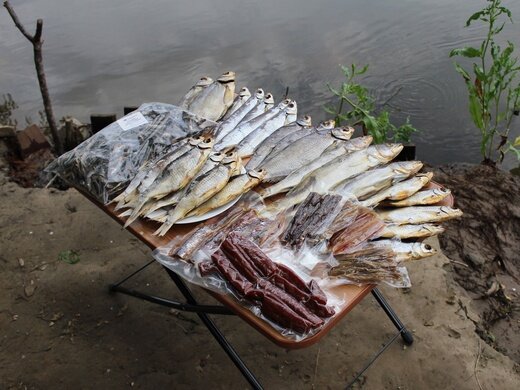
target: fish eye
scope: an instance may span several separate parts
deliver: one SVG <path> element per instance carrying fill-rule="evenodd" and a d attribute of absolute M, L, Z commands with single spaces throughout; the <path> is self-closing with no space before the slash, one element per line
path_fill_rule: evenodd
<path fill-rule="evenodd" d="M 211 141 L 211 139 L 209 138 L 207 138 L 203 141 L 206 143 L 210 143 Z"/>
<path fill-rule="evenodd" d="M 426 244 L 424 245 L 426 246 L 424 246 L 426 250 L 430 250 L 433 249 L 430 245 Z"/>

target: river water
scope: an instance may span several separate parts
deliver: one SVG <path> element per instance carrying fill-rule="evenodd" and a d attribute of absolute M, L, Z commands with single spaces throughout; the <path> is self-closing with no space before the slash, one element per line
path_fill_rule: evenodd
<path fill-rule="evenodd" d="M 485 1 L 421 0 L 369 0 L 291 1 L 211 0 L 194 1 L 78 0 L 21 0 L 12 2 L 21 20 L 32 33 L 37 17 L 44 18 L 44 55 L 47 77 L 57 117 L 70 114 L 86 121 L 91 113 L 121 113 L 123 105 L 135 105 L 147 101 L 176 102 L 201 75 L 215 77 L 229 69 L 238 73 L 238 86 L 262 87 L 280 99 L 289 85 L 291 97 L 297 100 L 300 114 L 311 113 L 315 122 L 327 118 L 322 106 L 332 99 L 325 83 L 338 84 L 343 78 L 338 64 L 371 64 L 363 81 L 373 92 L 380 103 L 390 99 L 393 120 L 400 125 L 407 117 L 421 132 L 414 137 L 419 158 L 433 164 L 463 161 L 480 162 L 478 133 L 469 117 L 465 87 L 448 54 L 452 48 L 479 43 L 486 31 L 478 25 L 464 28 L 465 20 L 483 5 Z M 27 114 L 36 121 L 41 102 L 32 61 L 32 47 L 15 28 L 5 10 L 0 9 L 0 94 L 10 92 L 20 107 L 16 115 L 20 123 Z M 520 23 L 506 26 L 500 40 L 509 39 L 520 47 Z M 503 2 L 520 21 L 520 0 Z"/>

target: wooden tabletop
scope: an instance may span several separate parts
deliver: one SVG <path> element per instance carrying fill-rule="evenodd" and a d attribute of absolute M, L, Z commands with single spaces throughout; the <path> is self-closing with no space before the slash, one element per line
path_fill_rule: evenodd
<path fill-rule="evenodd" d="M 323 337 L 349 312 L 376 286 L 374 285 L 357 286 L 353 285 L 341 285 L 328 290 L 337 297 L 342 303 L 336 313 L 317 333 L 300 341 L 296 341 L 291 338 L 282 335 L 274 328 L 265 321 L 237 302 L 233 297 L 208 290 L 206 291 L 266 337 L 279 346 L 290 349 L 297 349 L 309 346 L 317 342 Z M 139 219 L 126 228 L 130 232 L 152 250 L 166 245 L 173 239 L 187 234 L 197 227 L 197 224 L 175 225 L 164 237 L 159 237 L 152 234 L 159 226 L 156 222 Z M 77 190 L 122 226 L 127 218 L 118 217 L 113 205 L 103 205 L 81 189 L 77 187 Z M 439 204 L 452 206 L 454 201 L 453 197 L 450 195 Z M 436 183 L 430 183 L 429 188 L 441 187 Z"/>

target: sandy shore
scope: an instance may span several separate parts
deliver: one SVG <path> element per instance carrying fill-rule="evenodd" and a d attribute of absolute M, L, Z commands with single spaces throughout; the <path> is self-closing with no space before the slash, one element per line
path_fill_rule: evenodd
<path fill-rule="evenodd" d="M 176 312 L 128 297 L 108 294 L 106 287 L 149 259 L 149 250 L 75 191 L 24 189 L 4 180 L 0 190 L 0 267 L 0 330 L 0 388 L 32 389 L 151 388 L 200 389 L 206 388 L 243 389 L 249 386 L 195 315 Z M 476 313 L 471 311 L 469 296 L 452 280 L 450 259 L 441 254 L 409 266 L 413 287 L 409 290 L 381 289 L 415 337 L 415 343 L 408 348 L 399 340 L 371 367 L 357 387 L 365 389 L 479 389 L 479 382 L 482 389 L 517 389 L 520 382 L 519 366 L 480 340 L 475 331 Z M 394 332 L 393 326 L 372 298 L 368 297 L 321 342 L 307 349 L 288 351 L 275 346 L 236 317 L 216 317 L 217 323 L 267 389 L 341 389 Z M 128 285 L 180 300 L 180 295 L 160 267 L 154 265 Z M 68 250 L 78 251 L 80 262 L 72 264 L 57 260 L 60 253 Z M 193 288 L 202 301 L 213 302 L 201 290 Z M 438 248 L 438 240 L 431 240 L 431 244 Z"/>

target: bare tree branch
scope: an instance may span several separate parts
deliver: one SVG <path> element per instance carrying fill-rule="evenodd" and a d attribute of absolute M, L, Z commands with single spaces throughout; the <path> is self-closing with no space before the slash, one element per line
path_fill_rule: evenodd
<path fill-rule="evenodd" d="M 59 155 L 63 152 L 62 142 L 59 136 L 48 89 L 44 70 L 42 50 L 43 41 L 41 40 L 43 25 L 43 19 L 37 19 L 36 30 L 34 36 L 31 36 L 20 22 L 16 13 L 8 1 L 4 1 L 4 5 L 12 19 L 15 25 L 20 31 L 33 45 L 33 50 L 35 66 L 47 120 L 52 137 L 56 153 Z"/>
<path fill-rule="evenodd" d="M 37 24 L 36 31 L 34 37 L 34 41 L 35 41 L 39 42 L 41 38 L 43 25 L 43 20 L 41 19 L 37 19 Z"/>
<path fill-rule="evenodd" d="M 26 38 L 32 43 L 34 42 L 34 37 L 29 34 L 21 23 L 16 13 L 10 4 L 9 1 L 4 1 L 4 6 L 7 10 L 13 21 L 15 25 Z M 41 34 L 41 27 L 40 29 L 40 36 Z"/>

